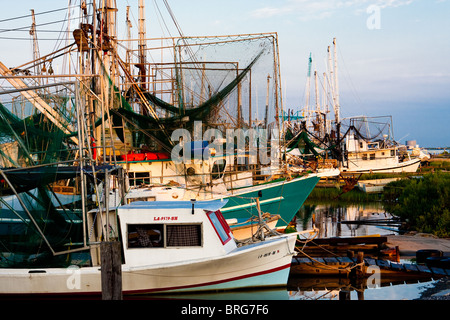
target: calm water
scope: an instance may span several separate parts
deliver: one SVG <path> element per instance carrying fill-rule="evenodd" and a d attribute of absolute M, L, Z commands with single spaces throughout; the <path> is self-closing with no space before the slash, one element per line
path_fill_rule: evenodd
<path fill-rule="evenodd" d="M 393 216 L 385 211 L 381 203 L 367 203 L 365 204 L 305 204 L 296 215 L 297 223 L 297 230 L 303 230 L 312 229 L 314 224 L 319 230 L 318 238 L 337 237 L 366 236 L 367 235 L 377 235 L 398 234 L 397 229 L 392 227 L 361 224 L 347 224 L 342 222 L 358 220 L 360 221 L 367 220 L 391 219 Z"/>

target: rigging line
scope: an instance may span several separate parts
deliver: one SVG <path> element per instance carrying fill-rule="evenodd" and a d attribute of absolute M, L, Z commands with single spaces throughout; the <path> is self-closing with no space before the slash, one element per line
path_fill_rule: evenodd
<path fill-rule="evenodd" d="M 70 8 L 77 7 L 79 6 L 71 6 L 69 7 L 68 7 L 57 9 L 47 11 L 43 12 L 36 13 L 34 14 L 35 16 L 44 14 L 56 12 L 66 10 Z M 23 18 L 28 18 L 32 16 L 30 13 L 29 15 L 19 16 L 17 17 L 4 19 L 0 20 L 0 24 L 2 22 L 12 21 L 10 20 L 15 20 Z"/>
<path fill-rule="evenodd" d="M 52 24 L 63 23 L 70 20 L 78 20 L 82 18 L 83 17 L 74 17 L 74 18 L 58 20 L 56 21 L 47 22 L 34 25 L 37 27 L 40 26 L 48 25 Z M 12 29 L 2 29 L 1 28 L 0 33 L 7 32 L 21 31 L 24 29 L 29 29 L 30 27 L 30 25 L 26 25 L 28 26 L 14 28 Z"/>
<path fill-rule="evenodd" d="M 63 33 L 61 32 L 68 33 L 73 33 L 70 31 L 62 31 L 54 30 L 36 29 L 33 31 L 37 32 L 42 33 L 40 32 L 49 33 Z M 29 32 L 30 31 L 25 29 L 21 29 L 19 30 L 14 30 L 14 32 L 17 31 Z M 7 31 L 11 31 L 11 29 L 0 29 L 0 32 Z"/>
<path fill-rule="evenodd" d="M 168 34 L 169 34 L 169 37 L 173 37 L 172 36 L 168 27 L 165 21 L 158 5 L 156 0 L 153 1 L 153 2 L 159 14 L 160 18 L 158 16 L 158 20 L 160 24 L 162 30 L 161 21 L 161 19 L 166 29 Z"/>
<path fill-rule="evenodd" d="M 357 103 L 359 103 L 362 108 L 366 108 L 365 107 L 364 103 L 359 95 L 356 87 L 353 82 L 351 76 L 350 78 L 350 73 L 347 66 L 344 56 L 339 45 L 337 47 L 342 61 L 344 66 L 344 68 L 348 76 L 348 79 L 346 76 L 345 79 L 350 86 L 353 92 L 352 92 Z"/>
<path fill-rule="evenodd" d="M 168 0 L 163 0 L 164 3 L 168 12 L 172 19 L 181 37 L 181 41 L 184 43 L 185 49 L 188 53 L 193 62 L 196 64 L 198 69 L 201 69 L 201 66 L 196 57 L 193 51 L 191 46 L 189 45 L 188 44 L 179 24 L 172 10 L 167 1 Z M 205 77 L 205 79 L 208 85 L 213 89 L 213 85 L 212 85 L 207 77 Z M 180 50 L 180 57 L 181 55 L 181 48 Z M 206 84 L 205 87 L 206 89 Z"/>
<path fill-rule="evenodd" d="M 30 40 L 29 38 L 13 37 L 4 37 L 0 36 L 0 40 L 24 40 L 28 41 Z M 43 41 L 52 41 L 61 40 L 62 39 L 55 38 L 41 38 L 38 40 Z M 63 41 L 64 40 L 71 40 L 71 38 L 62 38 Z"/>
<path fill-rule="evenodd" d="M 29 64 L 34 63 L 39 60 L 44 60 L 44 62 L 45 62 L 47 58 L 59 52 L 72 47 L 75 43 L 75 41 L 67 46 L 50 53 L 50 54 L 45 55 L 40 57 L 39 58 L 21 65 L 11 69 L 11 70 L 15 70 L 20 69 Z M 57 56 L 54 56 L 50 59 L 53 59 Z M 68 53 L 73 50 L 72 49 L 67 52 Z M 33 66 L 29 67 L 26 69 L 33 67 Z"/>

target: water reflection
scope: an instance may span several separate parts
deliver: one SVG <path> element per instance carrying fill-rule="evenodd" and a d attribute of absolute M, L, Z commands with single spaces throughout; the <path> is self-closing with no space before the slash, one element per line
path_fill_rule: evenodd
<path fill-rule="evenodd" d="M 130 300 L 174 300 L 178 301 L 193 300 L 218 300 L 251 301 L 278 300 L 276 301 L 289 300 L 407 300 L 420 299 L 426 290 L 434 287 L 439 280 L 427 279 L 406 283 L 403 281 L 384 283 L 377 287 L 368 287 L 363 283 L 356 284 L 345 278 L 305 277 L 290 277 L 287 288 L 281 288 L 265 290 L 241 290 L 222 292 L 194 293 L 186 294 L 169 294 L 142 296 L 127 296 L 123 299 Z"/>
<path fill-rule="evenodd" d="M 288 290 L 290 300 L 409 300 L 420 299 L 426 290 L 434 287 L 440 280 L 425 279 L 408 283 L 401 281 L 384 284 L 380 286 L 368 287 L 362 284 L 353 284 L 347 279 L 335 279 L 318 278 L 312 279 L 302 278 L 290 279 Z"/>
<path fill-rule="evenodd" d="M 390 227 L 383 224 L 378 225 L 373 223 L 367 224 L 362 223 L 354 224 L 345 222 L 356 221 L 370 221 L 374 222 L 381 219 L 391 219 L 393 216 L 385 211 L 381 203 L 368 203 L 364 204 L 353 204 L 349 205 L 335 204 L 304 204 L 296 215 L 297 221 L 297 230 L 306 230 L 310 229 L 315 225 L 319 230 L 318 238 L 335 237 L 362 236 L 377 234 L 382 235 L 397 233 L 397 228 Z"/>

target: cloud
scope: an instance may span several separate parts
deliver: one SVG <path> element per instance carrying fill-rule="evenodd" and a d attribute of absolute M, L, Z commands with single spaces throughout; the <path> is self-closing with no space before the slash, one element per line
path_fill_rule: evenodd
<path fill-rule="evenodd" d="M 398 7 L 411 4 L 414 0 L 332 0 L 317 0 L 313 1 L 307 0 L 286 0 L 275 6 L 268 6 L 259 8 L 254 10 L 250 13 L 252 17 L 260 19 L 261 18 L 293 16 L 304 21 L 315 20 L 319 20 L 331 17 L 340 10 L 351 10 L 356 14 L 367 11 L 366 10 L 368 6 L 375 5 L 382 9 L 390 7 Z"/>

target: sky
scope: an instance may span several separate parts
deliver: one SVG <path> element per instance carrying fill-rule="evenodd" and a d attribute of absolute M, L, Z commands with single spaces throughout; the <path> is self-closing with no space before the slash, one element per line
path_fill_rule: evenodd
<path fill-rule="evenodd" d="M 167 0 L 179 26 L 185 36 L 198 36 L 276 32 L 278 36 L 284 109 L 300 110 L 304 104 L 309 54 L 313 56 L 313 64 L 319 73 L 324 73 L 327 50 L 335 37 L 338 45 L 339 84 L 341 111 L 341 117 L 360 116 L 392 116 L 395 139 L 401 143 L 407 140 L 416 140 L 421 147 L 450 147 L 450 0 L 244 0 L 211 1 L 201 0 Z M 32 59 L 30 41 L 7 39 L 5 29 L 29 23 L 27 19 L 3 21 L 8 18 L 28 15 L 33 8 L 36 13 L 67 7 L 69 0 L 22 0 L 8 3 L 0 14 L 0 61 L 10 67 Z M 146 0 L 146 29 L 148 37 L 170 36 L 179 36 L 162 0 Z M 119 24 L 124 21 L 125 7 L 130 5 L 135 27 L 138 14 L 138 0 L 117 0 Z M 159 9 L 164 19 L 154 14 Z M 47 53 L 43 44 L 41 54 Z M 30 36 L 25 31 L 22 37 Z"/>

